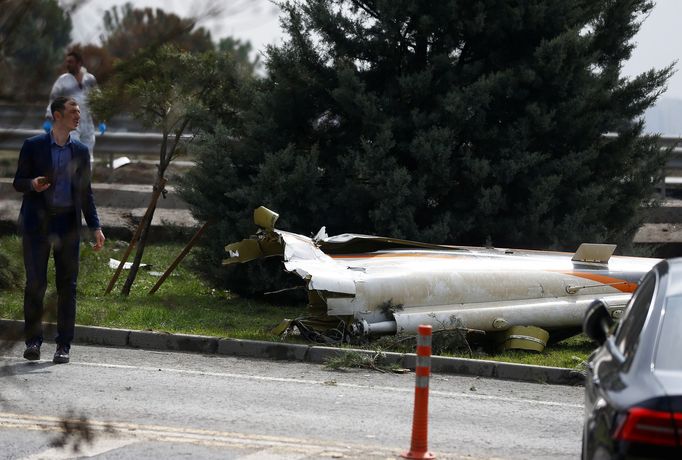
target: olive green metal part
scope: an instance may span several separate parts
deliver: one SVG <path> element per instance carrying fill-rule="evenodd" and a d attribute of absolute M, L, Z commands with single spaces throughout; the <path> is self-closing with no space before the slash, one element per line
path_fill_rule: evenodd
<path fill-rule="evenodd" d="M 274 335 L 279 336 L 283 334 L 284 332 L 288 330 L 291 325 L 292 321 L 292 319 L 287 319 L 285 318 L 276 326 L 270 330 L 270 333 Z"/>
<path fill-rule="evenodd" d="M 504 332 L 504 341 L 502 345 L 505 350 L 515 349 L 542 352 L 546 346 L 549 338 L 549 334 L 546 330 L 533 326 L 513 326 Z"/>
<path fill-rule="evenodd" d="M 247 239 L 245 239 L 239 242 L 230 244 L 225 246 L 225 250 L 228 254 L 229 258 L 223 260 L 221 264 L 227 265 L 246 262 L 260 258 L 275 256 L 283 254 L 283 247 L 279 239 L 273 238 L 274 234 L 266 234 Z"/>
<path fill-rule="evenodd" d="M 246 239 L 239 242 L 230 244 L 225 246 L 225 250 L 231 257 L 223 260 L 223 265 L 228 265 L 234 263 L 242 263 L 257 259 L 263 256 L 263 253 L 258 242 L 254 239 Z"/>
<path fill-rule="evenodd" d="M 266 230 L 273 230 L 276 222 L 279 216 L 279 214 L 263 206 L 261 206 L 254 210 L 254 223 L 258 226 Z"/>

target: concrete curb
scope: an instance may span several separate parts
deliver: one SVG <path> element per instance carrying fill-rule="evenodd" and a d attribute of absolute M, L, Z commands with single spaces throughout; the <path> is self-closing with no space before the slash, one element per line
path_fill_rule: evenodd
<path fill-rule="evenodd" d="M 318 364 L 323 364 L 330 358 L 342 356 L 346 353 L 356 353 L 372 357 L 376 355 L 377 351 L 333 347 L 237 339 L 147 331 L 139 331 L 89 326 L 76 326 L 76 344 L 81 344 L 175 351 L 277 360 L 297 361 Z M 580 372 L 570 369 L 448 357 L 434 356 L 431 361 L 431 368 L 433 373 L 466 375 L 500 379 L 562 385 L 583 385 L 585 376 Z M 0 340 L 23 342 L 23 321 L 0 319 Z M 396 364 L 404 368 L 414 370 L 417 356 L 411 353 L 405 354 L 389 352 L 382 352 L 381 359 L 383 363 Z M 56 330 L 54 324 L 44 324 L 44 335 L 48 337 L 53 336 Z"/>

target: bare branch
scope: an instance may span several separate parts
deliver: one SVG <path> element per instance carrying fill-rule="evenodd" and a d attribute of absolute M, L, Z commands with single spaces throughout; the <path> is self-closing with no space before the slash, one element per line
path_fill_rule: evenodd
<path fill-rule="evenodd" d="M 367 3 L 359 0 L 351 0 L 351 3 L 368 14 L 374 18 L 381 21 L 381 17 L 377 11 L 369 6 Z"/>

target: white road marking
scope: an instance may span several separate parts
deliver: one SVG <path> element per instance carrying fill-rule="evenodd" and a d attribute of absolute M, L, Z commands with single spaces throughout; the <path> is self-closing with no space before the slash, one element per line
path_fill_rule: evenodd
<path fill-rule="evenodd" d="M 96 440 L 102 440 L 101 449 L 113 449 L 138 442 L 151 441 L 200 445 L 212 447 L 225 447 L 241 449 L 259 450 L 252 454 L 247 454 L 245 458 L 268 458 L 277 459 L 302 458 L 312 456 L 349 456 L 355 458 L 359 455 L 370 453 L 393 459 L 398 451 L 379 446 L 359 445 L 316 439 L 300 438 L 198 429 L 191 428 L 116 422 L 106 422 L 95 420 L 88 420 L 87 425 Z M 63 432 L 62 419 L 56 417 L 0 412 L 0 429 L 14 429 L 53 432 Z M 24 460 L 73 458 L 73 452 L 68 447 L 64 449 L 50 449 L 26 458 Z M 89 456 L 84 445 L 78 456 Z M 92 449 L 95 454 L 100 447 L 100 443 L 93 443 Z M 454 459 L 450 454 L 443 454 Z"/>
<path fill-rule="evenodd" d="M 87 449 L 83 445 L 80 452 L 75 455 L 79 458 L 92 456 L 140 442 L 160 442 L 190 444 L 210 447 L 249 450 L 238 460 L 284 460 L 310 458 L 328 459 L 359 458 L 372 458 L 393 459 L 406 449 L 395 449 L 374 445 L 345 443 L 315 439 L 216 431 L 190 428 L 87 420 L 88 426 L 94 434 L 93 449 Z M 62 419 L 57 417 L 0 412 L 0 429 L 14 429 L 49 432 L 62 432 Z M 49 449 L 20 460 L 57 459 L 74 458 L 74 452 L 68 447 L 64 449 Z M 438 458 L 457 460 L 471 460 L 471 456 L 439 451 Z M 495 457 L 484 457 L 490 460 L 500 460 Z"/>
<path fill-rule="evenodd" d="M 54 447 L 26 457 L 23 457 L 19 460 L 62 460 L 73 459 L 74 457 L 85 458 L 93 457 L 138 442 L 138 440 L 132 439 L 123 439 L 97 438 L 90 444 L 79 446 L 79 450 L 75 452 L 68 446 L 64 448 Z"/>
<path fill-rule="evenodd" d="M 304 458 L 308 456 L 307 454 L 300 454 L 292 456 L 290 452 L 284 452 L 279 449 L 269 448 L 271 449 L 266 449 L 257 451 L 244 456 L 240 456 L 238 460 L 283 460 L 285 454 L 287 459 L 296 460 Z"/>
<path fill-rule="evenodd" d="M 103 363 L 92 363 L 71 361 L 70 367 L 76 365 L 87 367 L 138 370 L 150 372 L 169 372 L 186 375 L 208 376 L 235 379 L 302 384 L 309 385 L 320 385 L 329 386 L 326 381 L 294 378 L 261 376 L 231 373 L 213 372 L 143 366 L 122 365 Z M 485 400 L 526 404 L 544 406 L 575 408 L 583 408 L 582 404 L 567 403 L 519 398 L 476 394 L 461 392 L 452 392 L 430 389 L 430 395 L 452 398 L 465 398 L 475 400 Z M 333 386 L 340 387 L 410 393 L 414 391 L 413 387 L 406 388 L 338 382 Z M 11 356 L 2 356 L 0 359 L 15 361 L 23 361 L 23 359 Z"/>

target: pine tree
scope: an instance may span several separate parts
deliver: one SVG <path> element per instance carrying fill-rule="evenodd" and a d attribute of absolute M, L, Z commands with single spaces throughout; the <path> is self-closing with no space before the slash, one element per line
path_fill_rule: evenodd
<path fill-rule="evenodd" d="M 660 95 L 673 67 L 650 71 L 630 79 L 623 76 L 620 69 L 633 50 L 633 37 L 653 3 L 647 0 L 455 0 L 432 2 L 410 0 L 313 0 L 285 3 L 283 24 L 290 37 L 283 45 L 267 49 L 266 75 L 243 113 L 240 126 L 223 128 L 205 136 L 198 167 L 190 178 L 188 198 L 200 215 L 213 214 L 220 221 L 203 255 L 206 265 L 218 267 L 224 243 L 236 241 L 252 231 L 251 211 L 262 204 L 281 213 L 280 227 L 308 235 L 325 224 L 330 234 L 346 232 L 367 233 L 441 243 L 575 249 L 583 241 L 629 244 L 641 220 L 641 206 L 649 202 L 666 156 L 657 149 L 655 137 L 642 135 L 642 114 Z M 250 285 L 244 283 L 244 268 L 221 273 L 231 288 L 253 292 L 270 285 L 252 271 Z M 220 192 L 201 184 L 221 184 Z"/>

